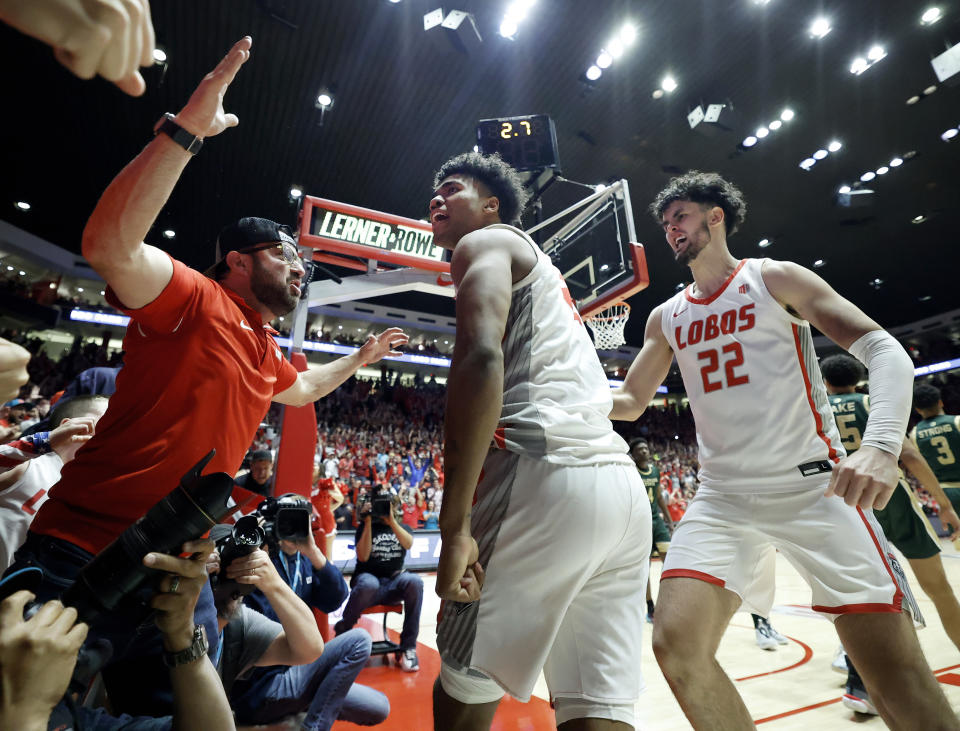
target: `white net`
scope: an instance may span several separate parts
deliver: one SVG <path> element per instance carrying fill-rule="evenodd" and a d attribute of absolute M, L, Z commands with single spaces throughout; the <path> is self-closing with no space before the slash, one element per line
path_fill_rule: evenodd
<path fill-rule="evenodd" d="M 625 324 L 629 318 L 630 307 L 625 301 L 611 305 L 584 320 L 593 333 L 596 350 L 614 350 L 625 344 L 624 331 Z"/>

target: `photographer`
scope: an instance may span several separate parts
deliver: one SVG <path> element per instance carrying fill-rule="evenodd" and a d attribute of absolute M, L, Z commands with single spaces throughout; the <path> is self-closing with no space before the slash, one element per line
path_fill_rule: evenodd
<path fill-rule="evenodd" d="M 44 604 L 30 619 L 24 619 L 24 607 L 34 597 L 29 591 L 17 591 L 0 604 L 0 728 L 30 731 L 52 728 L 82 728 L 100 731 L 165 731 L 169 729 L 234 729 L 232 714 L 222 686 L 208 657 L 206 640 L 199 639 L 193 618 L 194 607 L 201 589 L 206 582 L 205 564 L 214 546 L 212 541 L 194 541 L 183 544 L 183 553 L 193 554 L 188 559 L 152 553 L 144 557 L 144 565 L 167 573 L 150 605 L 157 610 L 156 623 L 163 635 L 163 647 L 173 691 L 173 718 L 112 717 L 104 710 L 80 706 L 65 693 L 87 632 L 87 625 L 76 622 L 77 612 L 55 600 Z"/>
<path fill-rule="evenodd" d="M 355 535 L 357 562 L 351 583 L 352 590 L 341 620 L 334 626 L 338 636 L 351 629 L 356 623 L 365 608 L 378 604 L 390 604 L 402 600 L 404 605 L 404 621 L 400 639 L 400 651 L 397 658 L 403 670 L 413 672 L 419 669 L 416 649 L 423 589 L 422 579 L 417 575 L 403 570 L 404 556 L 413 543 L 413 537 L 398 523 L 394 511 L 393 500 L 386 486 L 379 485 L 371 496 L 366 496 L 358 502 L 358 511 L 361 521 Z"/>
<path fill-rule="evenodd" d="M 311 611 L 281 575 L 271 557 L 264 550 L 255 550 L 250 554 L 233 559 L 223 572 L 227 580 L 256 587 L 257 604 L 268 608 L 271 619 L 243 604 L 239 594 L 219 585 L 214 593 L 224 650 L 217 665 L 240 724 L 270 724 L 290 715 L 306 711 L 301 727 L 309 731 L 327 731 L 337 719 L 364 725 L 378 724 L 389 715 L 389 703 L 383 694 L 352 683 L 370 655 L 370 639 L 363 631 L 336 639 L 324 647 Z M 328 574 L 317 584 L 343 583 L 342 577 L 330 563 L 317 569 Z M 314 563 L 320 552 L 309 538 L 302 546 Z M 222 537 L 233 532 L 228 526 L 217 526 L 211 533 L 223 545 Z M 218 573 L 220 569 L 218 554 L 207 568 L 212 573 Z M 302 568 L 300 551 L 293 550 L 296 566 Z M 341 602 L 345 591 L 345 584 L 339 594 Z"/>

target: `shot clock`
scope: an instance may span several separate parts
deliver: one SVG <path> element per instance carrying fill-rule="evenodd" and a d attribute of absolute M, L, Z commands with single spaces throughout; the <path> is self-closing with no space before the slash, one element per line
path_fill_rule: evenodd
<path fill-rule="evenodd" d="M 559 169 L 559 161 L 555 125 L 547 115 L 531 115 L 506 118 L 479 120 L 477 129 L 478 150 L 484 154 L 499 153 L 504 160 L 519 171 L 538 171 L 547 168 Z"/>

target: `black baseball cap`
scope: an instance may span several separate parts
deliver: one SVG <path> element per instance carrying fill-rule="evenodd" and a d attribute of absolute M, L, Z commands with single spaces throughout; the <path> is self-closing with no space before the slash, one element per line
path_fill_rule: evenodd
<path fill-rule="evenodd" d="M 217 264 L 231 251 L 240 251 L 263 243 L 278 242 L 285 242 L 297 246 L 296 242 L 293 236 L 293 230 L 290 226 L 267 219 L 258 217 L 244 217 L 222 229 L 217 239 L 214 264 L 204 272 L 208 276 L 212 276 Z"/>

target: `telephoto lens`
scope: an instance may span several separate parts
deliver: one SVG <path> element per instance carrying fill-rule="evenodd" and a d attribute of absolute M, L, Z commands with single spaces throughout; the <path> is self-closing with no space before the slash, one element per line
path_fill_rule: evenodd
<path fill-rule="evenodd" d="M 80 572 L 74 584 L 65 591 L 61 598 L 64 604 L 77 609 L 80 621 L 93 625 L 104 616 L 121 608 L 127 613 L 134 612 L 141 614 L 144 619 L 151 613 L 146 598 L 135 596 L 151 577 L 161 572 L 145 567 L 142 562 L 146 554 L 153 552 L 178 555 L 184 542 L 198 539 L 230 512 L 227 505 L 234 483 L 232 476 L 221 472 L 201 476 L 200 472 L 214 455 L 215 449 L 208 454 L 187 473 L 172 491 L 91 560 Z"/>

